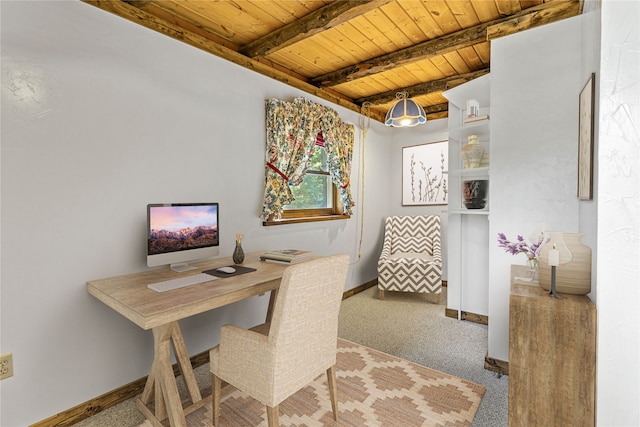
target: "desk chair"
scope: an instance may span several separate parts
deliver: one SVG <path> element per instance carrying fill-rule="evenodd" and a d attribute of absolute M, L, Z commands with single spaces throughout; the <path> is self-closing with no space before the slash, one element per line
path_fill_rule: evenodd
<path fill-rule="evenodd" d="M 349 266 L 349 255 L 335 255 L 305 262 L 288 267 L 284 272 L 275 302 L 271 323 L 263 324 L 249 330 L 226 324 L 221 329 L 220 344 L 211 350 L 210 355 L 213 389 L 212 401 L 214 426 L 218 426 L 220 411 L 221 380 L 223 380 L 257 400 L 266 406 L 269 427 L 279 426 L 278 405 L 324 372 L 327 376 L 334 419 L 338 419 L 336 378 L 335 369 L 339 310 Z"/>

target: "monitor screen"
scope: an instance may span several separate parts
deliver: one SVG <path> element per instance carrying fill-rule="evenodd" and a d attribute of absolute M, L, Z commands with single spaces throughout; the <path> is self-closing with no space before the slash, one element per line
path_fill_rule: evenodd
<path fill-rule="evenodd" d="M 147 263 L 149 267 L 164 265 L 170 265 L 175 271 L 185 271 L 196 268 L 188 265 L 188 262 L 219 256 L 219 210 L 218 203 L 176 203 L 172 204 L 147 204 Z"/>

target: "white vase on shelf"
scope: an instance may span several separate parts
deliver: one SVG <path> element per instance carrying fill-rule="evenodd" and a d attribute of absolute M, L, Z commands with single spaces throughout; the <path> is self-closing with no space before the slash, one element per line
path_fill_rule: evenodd
<path fill-rule="evenodd" d="M 468 143 L 461 148 L 461 156 L 463 167 L 466 169 L 479 167 L 484 154 L 484 148 L 478 141 L 477 135 L 468 135 Z"/>

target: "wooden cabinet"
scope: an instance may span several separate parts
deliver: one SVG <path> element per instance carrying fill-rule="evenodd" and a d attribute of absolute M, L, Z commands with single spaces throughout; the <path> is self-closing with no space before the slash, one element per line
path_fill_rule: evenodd
<path fill-rule="evenodd" d="M 559 294 L 559 298 L 553 298 L 534 282 L 528 285 L 515 279 L 518 274 L 525 275 L 522 266 L 512 266 L 512 277 L 509 310 L 509 373 L 508 414 L 509 426 L 563 426 L 575 426 L 586 427 L 595 425 L 596 310 L 594 305 L 587 296 Z"/>
<path fill-rule="evenodd" d="M 449 155 L 448 180 L 449 186 L 447 214 L 447 280 L 448 284 L 447 303 L 447 313 L 457 313 L 457 317 L 482 323 L 488 323 L 489 261 L 489 225 L 490 181 L 486 204 L 483 209 L 467 209 L 463 204 L 463 196 L 462 185 L 465 180 L 489 180 L 490 128 L 489 112 L 490 88 L 490 75 L 488 74 L 442 93 L 449 101 Z M 467 144 L 469 135 L 476 135 L 485 152 L 485 160 L 479 167 L 465 168 L 460 153 L 463 146 Z M 487 116 L 482 120 L 467 121 L 467 100 L 476 99 L 479 104 L 479 116 Z"/>

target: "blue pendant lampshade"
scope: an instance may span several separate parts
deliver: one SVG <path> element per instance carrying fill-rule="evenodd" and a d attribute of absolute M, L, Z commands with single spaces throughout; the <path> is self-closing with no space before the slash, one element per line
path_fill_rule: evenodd
<path fill-rule="evenodd" d="M 397 101 L 387 113 L 385 119 L 385 125 L 393 127 L 412 127 L 420 124 L 427 123 L 426 114 L 423 108 L 416 102 L 408 97 L 408 93 L 405 91 L 396 94 Z"/>

